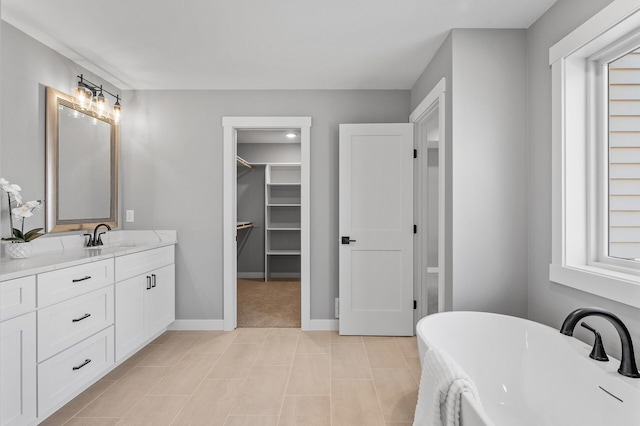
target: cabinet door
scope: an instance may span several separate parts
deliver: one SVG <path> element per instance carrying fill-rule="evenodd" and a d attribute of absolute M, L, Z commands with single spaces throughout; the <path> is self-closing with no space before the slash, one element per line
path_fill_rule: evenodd
<path fill-rule="evenodd" d="M 144 343 L 147 337 L 145 325 L 145 297 L 148 292 L 147 287 L 147 280 L 146 276 L 142 275 L 115 284 L 115 333 L 116 361 L 120 360 Z"/>
<path fill-rule="evenodd" d="M 36 313 L 32 312 L 0 323 L 0 425 L 4 426 L 29 424 L 35 420 L 36 416 Z"/>
<path fill-rule="evenodd" d="M 151 273 L 152 279 L 152 289 L 146 292 L 147 302 L 144 309 L 147 310 L 147 318 L 149 326 L 148 330 L 150 335 L 154 335 L 165 328 L 175 320 L 175 268 L 173 264 L 156 270 Z"/>

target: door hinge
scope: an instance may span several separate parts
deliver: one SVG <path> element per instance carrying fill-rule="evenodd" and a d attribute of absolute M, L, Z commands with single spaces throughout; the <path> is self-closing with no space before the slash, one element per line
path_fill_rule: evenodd
<path fill-rule="evenodd" d="M 417 225 L 414 224 L 413 227 L 413 233 L 416 234 L 417 234 Z"/>
<path fill-rule="evenodd" d="M 417 300 L 414 300 L 413 303 L 413 309 L 416 310 L 417 308 Z"/>
<path fill-rule="evenodd" d="M 414 149 L 413 152 L 413 158 L 416 159 L 417 157 L 417 149 Z"/>

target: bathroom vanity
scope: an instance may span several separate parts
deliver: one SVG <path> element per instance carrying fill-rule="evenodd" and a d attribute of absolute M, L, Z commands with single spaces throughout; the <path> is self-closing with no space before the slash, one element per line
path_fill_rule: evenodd
<path fill-rule="evenodd" d="M 114 231 L 106 234 L 105 245 L 100 247 L 83 247 L 83 238 L 79 236 L 40 238 L 31 258 L 22 260 L 0 258 L 0 425 L 28 425 L 40 422 L 102 377 L 164 331 L 175 320 L 175 291 L 174 246 L 177 241 L 175 231 Z"/>

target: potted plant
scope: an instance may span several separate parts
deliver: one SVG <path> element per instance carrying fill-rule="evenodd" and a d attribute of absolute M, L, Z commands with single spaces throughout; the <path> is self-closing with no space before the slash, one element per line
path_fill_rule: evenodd
<path fill-rule="evenodd" d="M 24 222 L 26 218 L 33 216 L 33 212 L 42 208 L 44 203 L 43 200 L 38 200 L 23 202 L 20 192 L 22 188 L 16 184 L 12 184 L 3 178 L 0 178 L 0 189 L 7 193 L 10 213 L 9 218 L 11 232 L 11 236 L 2 238 L 3 241 L 7 241 L 11 243 L 6 245 L 6 253 L 13 258 L 28 258 L 33 249 L 31 241 L 43 235 L 42 228 L 35 228 L 25 232 L 24 229 Z M 14 219 L 20 222 L 19 227 L 14 227 Z"/>

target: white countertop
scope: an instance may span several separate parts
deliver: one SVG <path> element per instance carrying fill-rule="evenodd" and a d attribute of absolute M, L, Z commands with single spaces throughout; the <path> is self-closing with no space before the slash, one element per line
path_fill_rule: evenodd
<path fill-rule="evenodd" d="M 109 231 L 103 237 L 104 245 L 99 248 L 84 248 L 85 237 L 81 235 L 75 235 L 59 237 L 42 237 L 34 240 L 34 251 L 28 259 L 14 259 L 7 257 L 0 257 L 0 282 L 31 275 L 121 256 L 165 246 L 177 244 L 177 232 L 173 230 L 164 230 L 162 231 Z"/>

